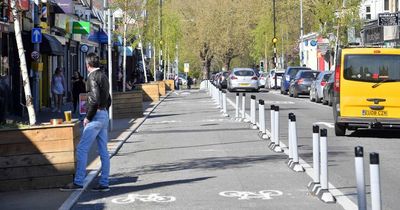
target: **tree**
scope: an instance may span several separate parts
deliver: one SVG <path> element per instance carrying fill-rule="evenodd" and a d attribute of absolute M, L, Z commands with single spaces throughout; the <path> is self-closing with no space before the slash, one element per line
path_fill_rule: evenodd
<path fill-rule="evenodd" d="M 11 0 L 10 3 L 11 3 L 11 7 L 14 23 L 15 36 L 17 44 L 18 51 L 20 62 L 20 66 L 23 83 L 24 90 L 26 102 L 26 106 L 28 111 L 29 119 L 29 124 L 32 125 L 36 124 L 36 117 L 34 108 L 33 103 L 33 98 L 31 94 L 30 84 L 28 74 L 25 56 L 21 33 L 19 12 L 17 9 L 16 4 L 16 0 Z"/>

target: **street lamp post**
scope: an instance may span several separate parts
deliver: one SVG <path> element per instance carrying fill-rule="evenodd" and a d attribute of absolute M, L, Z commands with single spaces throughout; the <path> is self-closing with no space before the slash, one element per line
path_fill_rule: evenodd
<path fill-rule="evenodd" d="M 277 79 L 276 75 L 277 57 L 277 50 L 276 45 L 277 41 L 276 34 L 276 7 L 275 9 L 276 2 L 277 1 L 273 0 L 273 29 L 274 37 L 272 41 L 273 41 L 273 66 L 275 70 L 275 90 L 277 90 Z"/>
<path fill-rule="evenodd" d="M 300 0 L 300 41 L 301 39 L 300 48 L 300 64 L 303 65 L 303 42 L 304 44 L 303 35 L 304 32 L 303 27 L 303 0 Z"/>
<path fill-rule="evenodd" d="M 160 41 L 159 58 L 159 73 L 163 72 L 165 78 L 165 73 L 163 71 L 163 52 L 162 47 L 163 43 L 162 36 L 163 35 L 162 30 L 162 0 L 159 0 L 159 31 Z"/>
<path fill-rule="evenodd" d="M 109 89 L 109 94 L 112 100 L 112 97 L 112 52 L 112 45 L 111 38 L 112 40 L 111 27 L 112 21 L 111 14 L 111 10 L 108 4 L 108 1 L 104 1 L 104 9 L 107 10 L 107 18 L 108 24 L 104 24 L 107 25 L 107 33 L 108 39 L 107 43 L 108 51 L 108 69 Z M 113 109 L 112 102 L 109 108 L 109 123 L 110 121 L 109 128 L 111 132 L 113 129 Z"/>

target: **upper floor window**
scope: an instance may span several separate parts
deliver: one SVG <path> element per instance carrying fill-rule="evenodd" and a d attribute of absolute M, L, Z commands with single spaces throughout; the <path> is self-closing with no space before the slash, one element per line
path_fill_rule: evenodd
<path fill-rule="evenodd" d="M 384 0 L 384 10 L 387 11 L 389 10 L 389 0 Z"/>

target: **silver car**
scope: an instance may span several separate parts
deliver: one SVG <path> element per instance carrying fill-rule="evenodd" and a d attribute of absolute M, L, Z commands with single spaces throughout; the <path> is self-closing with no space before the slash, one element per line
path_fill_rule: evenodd
<path fill-rule="evenodd" d="M 323 97 L 323 89 L 325 85 L 326 85 L 329 78 L 332 73 L 333 72 L 327 71 L 322 71 L 313 82 L 310 89 L 310 99 L 311 101 L 315 101 L 320 104 Z"/>
<path fill-rule="evenodd" d="M 227 81 L 228 83 L 228 89 L 229 91 L 242 90 L 246 90 L 259 91 L 259 79 L 257 75 L 253 69 L 249 68 L 234 68 L 229 76 Z"/>

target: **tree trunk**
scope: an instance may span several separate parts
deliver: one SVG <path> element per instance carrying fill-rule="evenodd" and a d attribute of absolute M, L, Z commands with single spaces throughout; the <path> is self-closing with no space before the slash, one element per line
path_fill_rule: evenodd
<path fill-rule="evenodd" d="M 26 106 L 28 111 L 29 119 L 29 124 L 32 125 L 36 124 L 36 117 L 34 108 L 33 103 L 33 99 L 31 93 L 30 85 L 27 68 L 25 57 L 23 44 L 22 40 L 20 24 L 19 17 L 16 6 L 16 0 L 12 0 L 10 1 L 11 5 L 12 13 L 14 21 L 15 38 L 16 38 L 17 45 L 20 62 L 20 65 L 23 82 L 24 90 L 26 101 Z"/>

